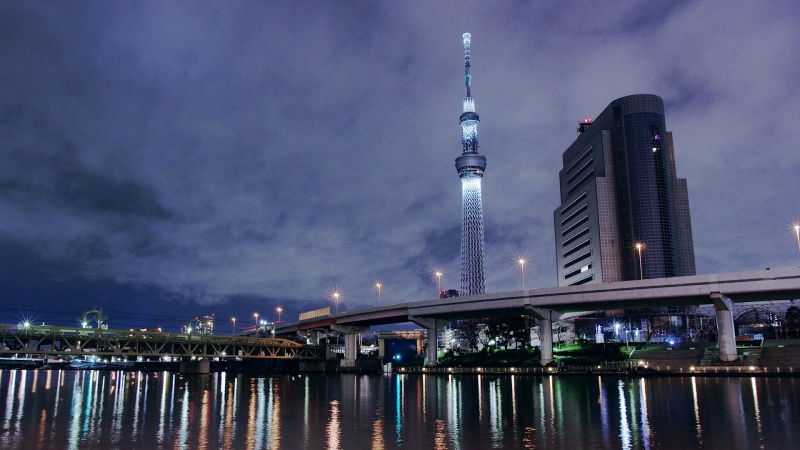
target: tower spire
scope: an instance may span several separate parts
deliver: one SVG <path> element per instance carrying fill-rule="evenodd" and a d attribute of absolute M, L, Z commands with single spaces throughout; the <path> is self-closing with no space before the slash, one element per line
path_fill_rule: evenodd
<path fill-rule="evenodd" d="M 465 81 L 467 97 L 471 97 L 471 72 L 470 55 L 471 33 L 464 33 L 462 37 L 463 37 L 464 48 L 465 70 Z"/>
<path fill-rule="evenodd" d="M 479 117 L 475 111 L 475 105 L 474 100 L 471 96 L 471 68 L 470 53 L 471 37 L 470 33 L 463 33 L 465 68 L 465 82 L 467 95 L 463 102 L 463 111 L 460 117 L 460 123 L 462 131 L 462 155 L 456 158 L 455 164 L 462 183 L 462 209 L 463 219 L 462 224 L 461 257 L 461 287 L 462 295 L 475 295 L 485 293 L 484 252 L 484 234 L 481 191 L 481 183 L 486 165 L 486 158 L 478 153 L 478 146 L 477 127 L 479 123 Z"/>

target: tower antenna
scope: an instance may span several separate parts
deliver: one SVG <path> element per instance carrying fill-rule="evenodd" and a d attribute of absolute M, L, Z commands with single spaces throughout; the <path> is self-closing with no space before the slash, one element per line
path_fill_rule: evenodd
<path fill-rule="evenodd" d="M 466 91 L 467 97 L 471 97 L 471 66 L 470 57 L 471 33 L 464 33 L 462 37 L 463 37 L 464 49 L 465 71 L 465 79 Z"/>

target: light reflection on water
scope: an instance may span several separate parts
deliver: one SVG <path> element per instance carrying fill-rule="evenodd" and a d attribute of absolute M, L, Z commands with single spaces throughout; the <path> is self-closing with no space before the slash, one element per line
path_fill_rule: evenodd
<path fill-rule="evenodd" d="M 462 375 L 352 375 L 254 376 L 220 373 L 192 377 L 165 372 L 45 371 L 0 370 L 0 425 L 0 449 L 33 448 L 161 448 L 196 449 L 363 448 L 384 449 L 407 447 L 447 449 L 498 448 L 669 448 L 678 445 L 688 448 L 771 448 L 800 439 L 800 386 L 795 378 L 653 378 Z"/>

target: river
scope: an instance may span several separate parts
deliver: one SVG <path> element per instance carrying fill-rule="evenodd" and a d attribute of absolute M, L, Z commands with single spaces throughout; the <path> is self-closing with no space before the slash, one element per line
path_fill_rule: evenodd
<path fill-rule="evenodd" d="M 800 441 L 800 380 L 793 378 L 718 377 L 680 377 L 640 378 L 613 376 L 433 375 L 388 375 L 324 374 L 263 376 L 221 372 L 198 376 L 185 376 L 177 373 L 74 370 L 0 370 L 0 448 L 5 449 L 263 449 L 396 449 L 581 448 L 588 449 L 723 448 L 727 449 L 788 448 Z"/>

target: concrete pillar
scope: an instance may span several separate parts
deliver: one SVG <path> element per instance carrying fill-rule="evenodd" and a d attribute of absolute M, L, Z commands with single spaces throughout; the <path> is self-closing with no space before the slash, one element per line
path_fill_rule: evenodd
<path fill-rule="evenodd" d="M 543 367 L 553 361 L 553 351 L 552 328 L 552 322 L 549 317 L 545 319 L 539 319 L 540 349 L 540 362 Z"/>
<path fill-rule="evenodd" d="M 351 333 L 345 335 L 345 359 L 351 359 L 353 360 L 357 359 L 358 350 L 357 334 Z"/>
<path fill-rule="evenodd" d="M 438 362 L 438 353 L 437 330 L 445 326 L 449 323 L 447 320 L 431 318 L 425 318 L 413 316 L 409 316 L 409 319 L 413 322 L 427 329 L 427 367 L 435 367 Z"/>
<path fill-rule="evenodd" d="M 720 360 L 727 362 L 738 360 L 738 355 L 736 347 L 735 330 L 732 311 L 733 301 L 729 298 L 717 294 L 711 296 L 716 310 L 717 330 L 720 354 Z"/>
<path fill-rule="evenodd" d="M 427 367 L 435 367 L 438 362 L 438 346 L 437 333 L 437 329 L 435 326 L 427 329 Z"/>
<path fill-rule="evenodd" d="M 357 326 L 335 325 L 331 325 L 331 329 L 344 334 L 345 336 L 345 354 L 344 360 L 349 363 L 343 365 L 350 367 L 354 366 L 357 358 L 357 334 L 365 332 L 369 330 L 369 327 Z"/>
<path fill-rule="evenodd" d="M 561 317 L 562 313 L 553 310 L 547 309 L 528 307 L 527 309 L 532 313 L 530 314 L 539 320 L 540 352 L 540 364 L 544 366 L 553 362 L 553 350 L 552 327 L 552 321 L 557 320 Z"/>

